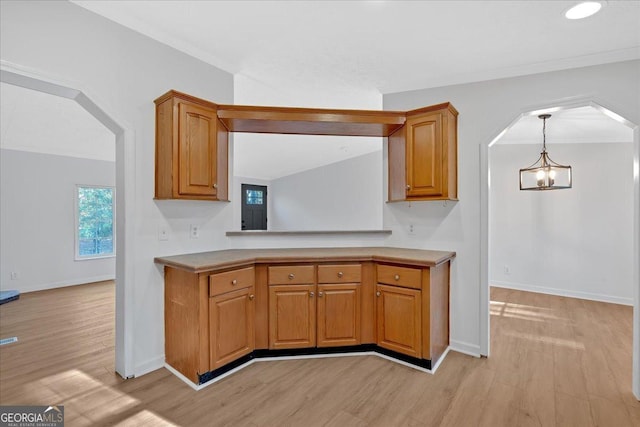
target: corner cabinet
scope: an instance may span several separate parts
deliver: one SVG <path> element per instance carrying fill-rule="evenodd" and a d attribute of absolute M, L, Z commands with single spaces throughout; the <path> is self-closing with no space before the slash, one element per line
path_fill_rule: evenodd
<path fill-rule="evenodd" d="M 377 264 L 376 304 L 377 326 L 377 346 L 416 358 L 436 362 L 446 350 L 449 344 L 449 262 L 429 268 L 417 268 L 388 264 Z"/>
<path fill-rule="evenodd" d="M 234 259 L 234 255 L 222 250 L 221 265 L 202 264 L 209 254 L 216 256 L 217 252 L 161 258 L 156 263 L 178 258 L 182 261 L 165 264 L 164 320 L 166 364 L 195 384 L 203 384 L 255 358 L 299 355 L 368 352 L 373 351 L 429 370 L 441 359 L 449 344 L 449 279 L 450 261 L 455 253 L 432 251 L 425 252 L 434 261 L 413 263 L 405 254 L 426 251 L 398 250 L 398 256 L 383 256 L 379 259 L 366 253 L 330 259 L 325 248 L 302 254 L 300 249 L 292 250 L 260 250 L 276 254 L 262 261 L 252 257 Z M 199 263 L 197 268 L 183 269 L 183 261 L 193 257 Z M 330 249 L 340 253 L 341 247 Z"/>
<path fill-rule="evenodd" d="M 178 199 L 215 200 L 228 201 L 228 132 L 217 116 L 217 105 L 175 91 L 171 91 L 156 100 L 156 142 L 155 199 Z"/>
<path fill-rule="evenodd" d="M 457 200 L 457 112 L 451 104 L 447 103 L 406 112 L 407 119 L 404 126 L 388 137 L 389 176 L 389 201 L 452 200 Z"/>

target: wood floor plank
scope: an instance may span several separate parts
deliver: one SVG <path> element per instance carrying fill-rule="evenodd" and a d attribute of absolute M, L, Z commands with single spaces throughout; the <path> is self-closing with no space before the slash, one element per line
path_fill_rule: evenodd
<path fill-rule="evenodd" d="M 633 427 L 630 414 L 626 406 L 618 400 L 613 401 L 596 396 L 591 396 L 589 400 L 592 415 L 595 425 L 600 426 Z"/>
<path fill-rule="evenodd" d="M 560 392 L 555 393 L 556 415 L 556 426 L 577 427 L 588 427 L 596 425 L 592 417 L 590 404 L 588 399 L 580 398 Z"/>
<path fill-rule="evenodd" d="M 114 282 L 101 283 L 23 294 L 19 300 L 0 306 L 0 337 L 18 335 L 19 342 L 0 347 L 0 404 L 65 404 L 66 426 L 118 425 L 123 426 L 317 426 L 543 426 L 640 425 L 640 405 L 631 392 L 631 353 L 632 309 L 624 306 L 497 288 L 491 288 L 491 358 L 477 358 L 451 351 L 435 375 L 425 374 L 374 356 L 259 362 L 197 392 L 163 368 L 135 379 L 123 380 L 114 373 Z"/>

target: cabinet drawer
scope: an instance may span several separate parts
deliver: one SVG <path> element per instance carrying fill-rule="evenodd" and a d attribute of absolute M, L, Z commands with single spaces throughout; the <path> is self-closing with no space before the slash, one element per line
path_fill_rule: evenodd
<path fill-rule="evenodd" d="M 238 289 L 246 288 L 254 285 L 255 277 L 254 267 L 244 268 L 245 269 L 234 270 L 222 273 L 213 274 L 209 276 L 209 296 L 214 296 Z"/>
<path fill-rule="evenodd" d="M 422 271 L 421 269 L 384 265 L 377 265 L 377 282 L 380 283 L 405 287 L 417 289 L 421 289 L 421 281 Z"/>
<path fill-rule="evenodd" d="M 351 264 L 349 265 L 322 265 L 318 266 L 318 283 L 357 283 L 361 282 L 361 264 Z"/>
<path fill-rule="evenodd" d="M 315 284 L 315 267 L 312 265 L 306 265 L 304 266 L 272 266 L 268 268 L 268 274 L 269 278 L 268 281 L 269 285 L 290 284 Z"/>

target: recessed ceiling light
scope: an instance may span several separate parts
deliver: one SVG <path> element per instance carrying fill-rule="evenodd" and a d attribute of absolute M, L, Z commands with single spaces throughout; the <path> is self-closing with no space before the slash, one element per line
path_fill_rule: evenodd
<path fill-rule="evenodd" d="M 597 1 L 586 1 L 578 4 L 572 7 L 565 12 L 565 17 L 572 20 L 581 19 L 591 16 L 598 12 L 602 7 L 602 3 Z"/>

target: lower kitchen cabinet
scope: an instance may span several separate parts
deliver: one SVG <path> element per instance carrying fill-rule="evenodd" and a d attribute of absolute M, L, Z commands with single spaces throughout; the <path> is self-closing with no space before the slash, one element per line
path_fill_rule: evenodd
<path fill-rule="evenodd" d="M 422 323 L 421 290 L 379 284 L 376 286 L 377 308 L 377 345 L 381 347 L 417 358 L 422 358 L 422 338 L 421 329 Z"/>
<path fill-rule="evenodd" d="M 279 262 L 280 251 L 268 262 L 234 261 L 235 267 L 230 266 L 232 258 L 224 258 L 224 267 L 213 264 L 209 269 L 200 268 L 202 255 L 194 254 L 194 267 L 190 270 L 165 264 L 165 364 L 196 384 L 203 384 L 254 358 L 290 355 L 334 353 L 361 351 L 376 351 L 429 370 L 446 353 L 449 343 L 449 277 L 451 253 L 415 251 L 416 255 L 436 258 L 429 266 L 386 258 L 372 261 L 365 253 L 361 262 L 355 262 L 351 253 L 347 253 L 349 260 L 327 262 L 326 250 L 318 250 L 317 257 L 297 258 L 294 251 L 290 256 L 291 264 Z M 167 258 L 165 262 L 185 262 L 181 258 Z M 407 254 L 403 249 L 396 258 Z"/>
<path fill-rule="evenodd" d="M 356 345 L 360 344 L 361 318 L 361 309 L 360 284 L 319 284 L 318 288 L 317 309 L 317 347 L 330 347 Z"/>
<path fill-rule="evenodd" d="M 251 353 L 254 349 L 254 320 L 255 316 L 254 299 L 255 299 L 253 286 L 209 298 L 210 370 L 216 369 L 243 356 Z"/>
<path fill-rule="evenodd" d="M 315 347 L 316 343 L 316 315 L 315 284 L 306 285 L 269 285 L 269 349 L 285 349 Z"/>

